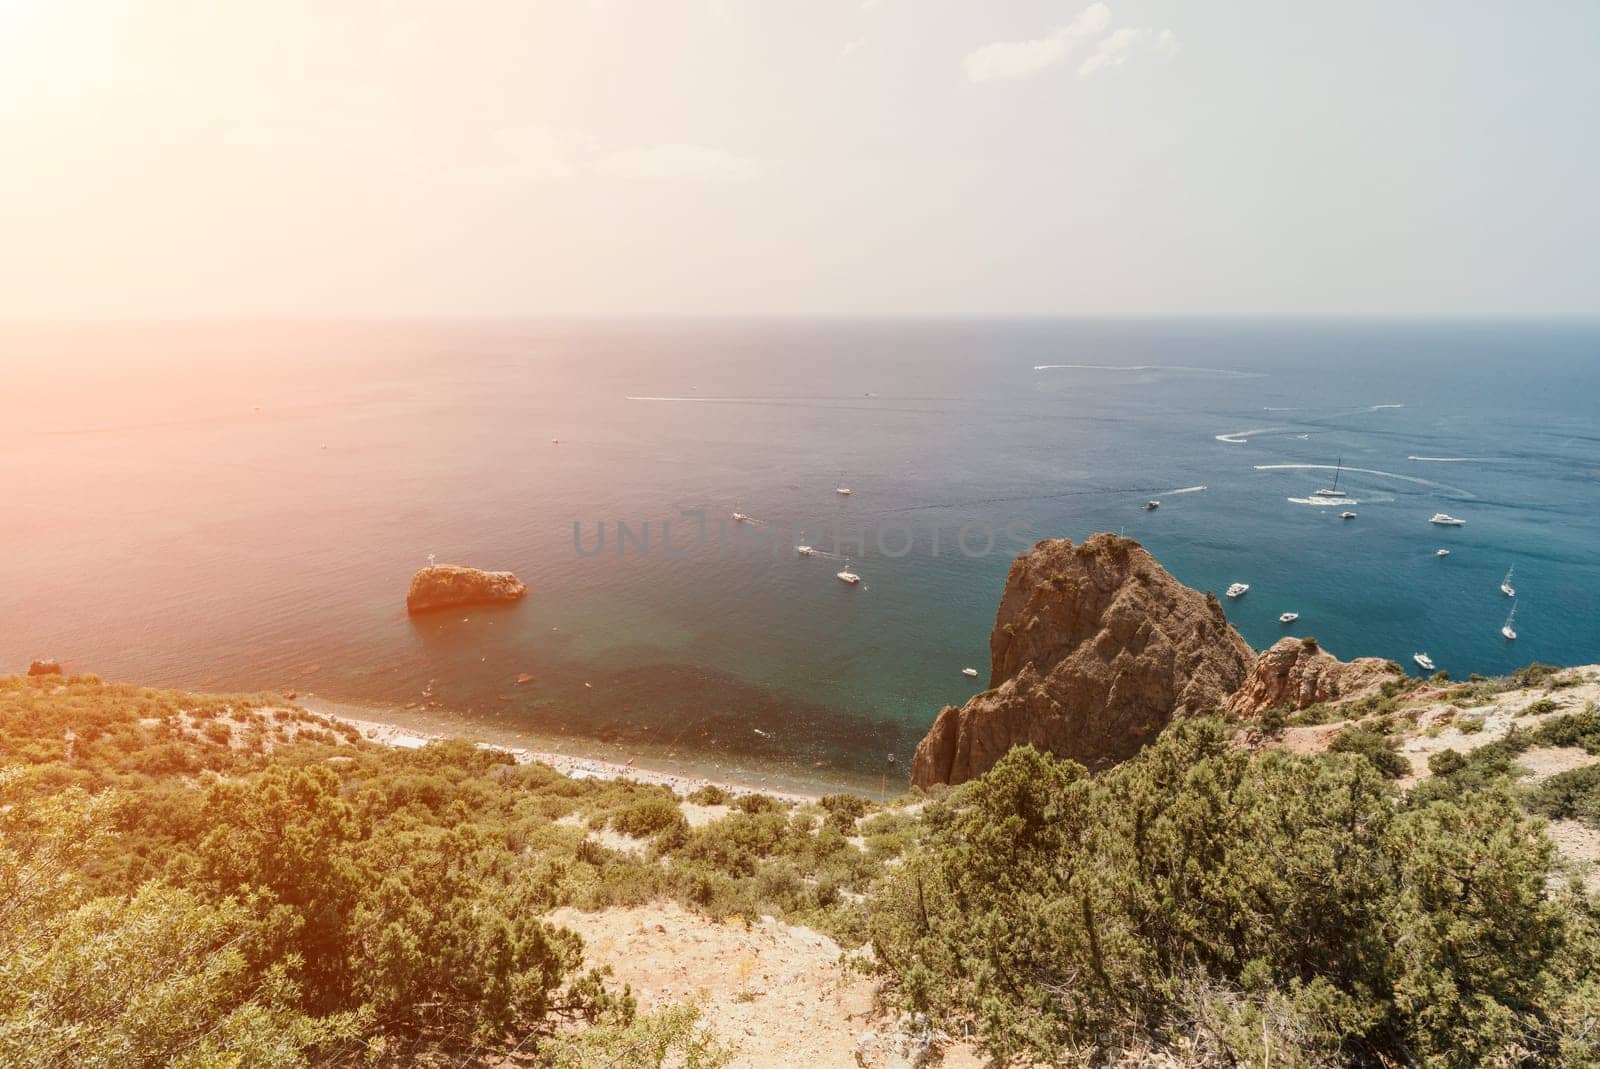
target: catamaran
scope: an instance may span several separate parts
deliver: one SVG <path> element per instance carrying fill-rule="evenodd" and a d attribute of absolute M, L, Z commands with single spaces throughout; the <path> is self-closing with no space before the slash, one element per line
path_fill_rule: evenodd
<path fill-rule="evenodd" d="M 1516 598 L 1516 591 L 1512 584 L 1514 566 L 1509 569 L 1500 585 L 1500 589 L 1506 596 Z"/>
<path fill-rule="evenodd" d="M 1426 652 L 1422 652 L 1412 654 L 1415 663 L 1425 670 L 1431 672 L 1435 670 L 1435 664 Z"/>
<path fill-rule="evenodd" d="M 1445 513 L 1441 512 L 1433 515 L 1428 521 L 1432 524 L 1443 526 L 1464 526 L 1466 521 L 1449 515 Z"/>
<path fill-rule="evenodd" d="M 1343 492 L 1338 489 L 1338 483 L 1340 475 L 1342 472 L 1342 457 L 1340 457 L 1336 466 L 1336 473 L 1331 487 L 1321 488 L 1313 491 L 1313 496 L 1326 497 L 1333 497 L 1335 498 L 1344 496 Z"/>
<path fill-rule="evenodd" d="M 1514 628 L 1514 620 L 1516 609 L 1516 604 L 1514 600 L 1510 612 L 1501 630 L 1501 634 L 1508 640 L 1517 640 L 1517 633 Z"/>
<path fill-rule="evenodd" d="M 1249 584 L 1236 582 L 1227 587 L 1226 596 L 1230 598 L 1237 598 L 1247 593 L 1250 588 Z"/>

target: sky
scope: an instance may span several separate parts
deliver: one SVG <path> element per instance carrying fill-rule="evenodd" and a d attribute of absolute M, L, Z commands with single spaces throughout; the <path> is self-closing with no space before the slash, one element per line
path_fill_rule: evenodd
<path fill-rule="evenodd" d="M 1238 0 L 568 0 L 230 0 L 0 0 L 0 319 L 418 316 L 693 316 L 1594 315 L 1600 308 L 1600 138 L 1600 4 Z"/>

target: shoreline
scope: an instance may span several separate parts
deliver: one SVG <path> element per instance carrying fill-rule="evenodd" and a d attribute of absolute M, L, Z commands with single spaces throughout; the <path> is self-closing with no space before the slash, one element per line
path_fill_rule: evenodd
<path fill-rule="evenodd" d="M 752 763 L 728 764 L 708 759 L 651 753 L 648 747 L 625 748 L 590 739 L 555 738 L 509 728 L 498 728 L 449 711 L 419 711 L 327 699 L 311 693 L 291 699 L 275 694 L 287 704 L 355 727 L 367 741 L 394 748 L 419 749 L 432 742 L 456 738 L 512 755 L 520 763 L 542 762 L 573 779 L 631 779 L 641 783 L 665 786 L 683 795 L 705 786 L 714 786 L 733 793 L 758 793 L 793 802 L 813 802 L 827 793 L 850 792 L 884 803 L 906 793 L 906 785 L 875 784 L 844 776 L 806 776 L 789 770 Z"/>

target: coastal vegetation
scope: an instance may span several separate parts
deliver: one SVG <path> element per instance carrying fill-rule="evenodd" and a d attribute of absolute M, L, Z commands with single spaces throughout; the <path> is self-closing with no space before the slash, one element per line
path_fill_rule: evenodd
<path fill-rule="evenodd" d="M 966 1037 L 1002 1064 L 1099 1065 L 1149 1050 L 1191 1066 L 1585 1066 L 1600 1062 L 1600 915 L 1583 887 L 1560 877 L 1544 817 L 1600 824 L 1600 779 L 1589 765 L 1525 784 L 1514 760 L 1538 746 L 1600 754 L 1600 717 L 1591 706 L 1514 718 L 1505 736 L 1432 753 L 1428 777 L 1403 790 L 1407 687 L 1376 696 L 1316 754 L 1242 745 L 1260 734 L 1211 717 L 1180 718 L 1132 759 L 1098 773 L 1027 747 L 1013 749 L 980 778 L 888 807 L 843 793 L 800 804 L 706 785 L 681 800 L 667 788 L 624 780 L 581 780 L 458 740 L 413 750 L 372 745 L 353 727 L 268 698 L 204 696 L 53 676 L 0 679 L 0 1064 L 118 1066 L 720 1066 L 730 1057 L 692 1000 L 647 1011 L 552 917 L 562 906 L 592 911 L 676 901 L 715 923 L 745 926 L 768 914 L 830 934 L 895 1007 L 928 1022 L 929 1036 Z M 1528 682 L 1558 692 L 1559 673 Z M 1508 693 L 1504 680 L 1463 685 Z"/>

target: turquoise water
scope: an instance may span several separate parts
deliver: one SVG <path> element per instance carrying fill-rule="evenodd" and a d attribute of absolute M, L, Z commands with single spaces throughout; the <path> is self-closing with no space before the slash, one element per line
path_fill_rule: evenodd
<path fill-rule="evenodd" d="M 1110 529 L 1140 539 L 1180 580 L 1203 589 L 1252 584 L 1228 614 L 1253 646 L 1310 633 L 1340 656 L 1429 654 L 1453 675 L 1600 659 L 1600 326 L 1590 323 L 1052 322 L 798 322 L 367 324 L 0 328 L 0 352 L 13 400 L 0 440 L 0 671 L 45 653 L 109 677 L 214 689 L 294 688 L 346 700 L 404 704 L 424 699 L 501 726 L 844 772 L 877 772 L 891 752 L 903 763 L 938 709 L 983 687 L 994 608 L 1017 544 Z M 428 557 L 517 571 L 533 588 L 523 605 L 409 620 L 402 606 L 407 579 Z M 1329 481 L 1341 457 L 1350 506 L 1295 504 Z M 1498 635 L 1510 603 L 1496 588 L 1516 566 L 1518 642 Z M 651 533 L 650 553 L 616 553 L 616 523 Z M 790 548 L 801 531 L 823 554 L 801 559 Z M 1467 519 L 1460 529 L 1428 525 L 1438 510 Z M 862 585 L 834 580 L 846 554 Z M 680 556 L 660 552 L 662 520 Z"/>

